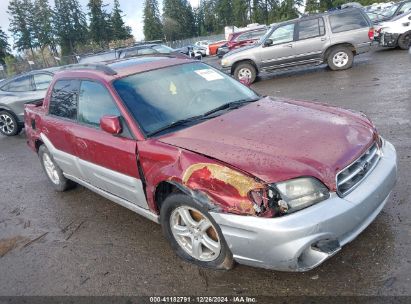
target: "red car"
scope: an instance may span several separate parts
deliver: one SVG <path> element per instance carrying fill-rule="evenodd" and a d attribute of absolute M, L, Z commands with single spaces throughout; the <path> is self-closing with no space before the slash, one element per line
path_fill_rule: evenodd
<path fill-rule="evenodd" d="M 221 40 L 223 41 L 219 41 L 211 43 L 208 45 L 209 51 L 209 56 L 216 55 L 218 51 L 218 48 L 226 44 L 227 41 L 225 40 Z"/>
<path fill-rule="evenodd" d="M 267 32 L 267 28 L 263 27 L 265 28 L 260 28 L 252 29 L 244 31 L 231 33 L 229 35 L 227 45 L 228 49 L 230 50 L 253 44 L 257 41 Z"/>
<path fill-rule="evenodd" d="M 247 87 L 221 72 L 201 62 L 176 58 L 145 57 L 124 60 L 105 65 L 74 66 L 56 74 L 42 103 L 25 106 L 25 121 L 28 145 L 36 153 L 52 186 L 60 192 L 79 184 L 161 225 L 164 234 L 177 254 L 184 259 L 202 266 L 227 269 L 233 266 L 234 261 L 249 265 L 287 271 L 304 271 L 317 266 L 337 252 L 368 226 L 383 208 L 396 180 L 396 151 L 390 143 L 379 136 L 374 126 L 364 115 L 320 104 L 259 96 Z"/>

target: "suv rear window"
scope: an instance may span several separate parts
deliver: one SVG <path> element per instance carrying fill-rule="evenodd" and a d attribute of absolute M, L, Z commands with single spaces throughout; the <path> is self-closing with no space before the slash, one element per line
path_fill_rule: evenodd
<path fill-rule="evenodd" d="M 77 104 L 78 86 L 79 82 L 75 80 L 61 80 L 56 82 L 53 88 L 49 108 L 49 114 L 57 116 L 64 118 L 75 120 L 77 116 Z"/>
<path fill-rule="evenodd" d="M 369 26 L 368 22 L 365 18 L 360 12 L 356 10 L 352 10 L 329 16 L 330 23 L 332 32 L 337 33 L 352 30 L 363 28 Z"/>

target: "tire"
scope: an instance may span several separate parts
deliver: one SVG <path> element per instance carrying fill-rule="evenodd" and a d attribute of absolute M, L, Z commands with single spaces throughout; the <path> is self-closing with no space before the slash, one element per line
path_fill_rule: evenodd
<path fill-rule="evenodd" d="M 62 171 L 55 162 L 52 156 L 48 150 L 45 145 L 41 145 L 38 151 L 38 155 L 40 159 L 41 164 L 45 172 L 47 177 L 53 186 L 56 191 L 63 192 L 72 188 L 76 185 L 74 182 L 68 179 L 64 176 Z"/>
<path fill-rule="evenodd" d="M 255 80 L 257 75 L 257 71 L 255 67 L 255 66 L 250 63 L 244 62 L 246 63 L 241 63 L 237 65 L 234 71 L 234 77 L 239 81 L 240 81 L 245 78 L 248 78 L 249 84 L 252 84 Z"/>
<path fill-rule="evenodd" d="M 411 31 L 409 31 L 399 36 L 398 41 L 398 46 L 400 49 L 407 50 L 410 48 L 411 42 Z"/>
<path fill-rule="evenodd" d="M 13 136 L 17 135 L 21 132 L 22 128 L 19 124 L 18 120 L 14 114 L 8 111 L 0 111 L 0 134 L 7 136 Z"/>
<path fill-rule="evenodd" d="M 329 66 L 331 70 L 345 70 L 351 68 L 353 63 L 353 58 L 354 56 L 352 51 L 350 48 L 343 46 L 339 46 L 334 48 L 333 48 L 328 55 L 327 60 L 328 66 Z"/>
<path fill-rule="evenodd" d="M 204 207 L 187 195 L 183 194 L 171 194 L 166 198 L 161 207 L 160 214 L 160 221 L 163 233 L 167 240 L 170 242 L 171 246 L 178 256 L 187 261 L 202 267 L 217 269 L 231 269 L 234 265 L 232 254 L 223 236 L 220 228 Z M 194 250 L 193 245 L 195 241 L 198 245 L 199 250 Z M 174 226 L 180 229 L 172 228 Z M 213 250 L 208 248 L 214 248 Z"/>

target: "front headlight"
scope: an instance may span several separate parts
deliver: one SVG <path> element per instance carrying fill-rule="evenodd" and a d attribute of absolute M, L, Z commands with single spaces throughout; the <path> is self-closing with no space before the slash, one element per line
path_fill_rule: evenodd
<path fill-rule="evenodd" d="M 329 198 L 330 194 L 328 188 L 318 180 L 314 178 L 307 177 L 303 177 L 274 184 L 276 189 L 277 189 L 282 199 L 278 201 L 278 205 L 284 214 L 291 213 L 302 209 L 312 205 Z"/>
<path fill-rule="evenodd" d="M 229 64 L 229 60 L 225 58 L 224 57 L 221 61 L 221 65 L 224 66 L 228 66 Z"/>

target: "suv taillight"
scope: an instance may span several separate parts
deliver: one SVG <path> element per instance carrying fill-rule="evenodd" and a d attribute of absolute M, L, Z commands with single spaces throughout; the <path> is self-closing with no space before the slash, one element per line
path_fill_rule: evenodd
<path fill-rule="evenodd" d="M 370 28 L 368 34 L 369 39 L 372 40 L 374 39 L 374 28 Z"/>

